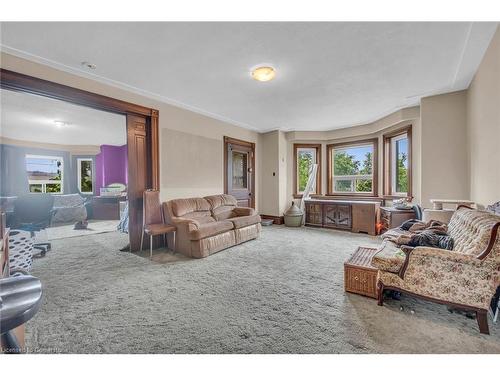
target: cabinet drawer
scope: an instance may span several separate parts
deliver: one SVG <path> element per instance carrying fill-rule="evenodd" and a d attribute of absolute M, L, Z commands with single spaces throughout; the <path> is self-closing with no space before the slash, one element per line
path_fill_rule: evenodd
<path fill-rule="evenodd" d="M 376 298 L 376 292 L 377 270 L 371 270 L 360 268 L 354 267 L 349 265 L 345 265 L 344 273 L 345 283 L 345 290 L 354 293 L 364 295 L 369 297 Z"/>

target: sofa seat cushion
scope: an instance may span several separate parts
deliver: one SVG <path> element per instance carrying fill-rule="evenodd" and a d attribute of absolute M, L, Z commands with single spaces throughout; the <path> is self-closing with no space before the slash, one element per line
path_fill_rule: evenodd
<path fill-rule="evenodd" d="M 243 216 L 235 217 L 227 219 L 227 221 L 231 222 L 234 226 L 235 229 L 241 228 L 255 224 L 260 223 L 261 219 L 260 215 L 253 215 L 251 216 Z"/>
<path fill-rule="evenodd" d="M 398 273 L 403 265 L 406 258 L 406 254 L 394 243 L 386 239 L 385 239 L 379 247 L 379 251 L 375 255 L 372 260 L 371 264 L 375 267 L 380 270 L 394 273 Z"/>
<path fill-rule="evenodd" d="M 211 216 L 195 216 L 191 218 L 189 216 L 191 215 L 187 215 L 182 218 L 185 218 L 190 219 L 195 221 L 199 224 L 201 225 L 214 222 L 217 221 Z"/>
<path fill-rule="evenodd" d="M 233 223 L 228 221 L 219 221 L 217 222 L 209 222 L 204 224 L 200 224 L 197 228 L 190 231 L 189 236 L 191 240 L 198 240 L 217 235 L 218 234 L 233 230 Z"/>
<path fill-rule="evenodd" d="M 216 220 L 220 221 L 228 219 L 238 215 L 233 211 L 237 206 L 237 202 L 235 197 L 225 194 L 218 195 L 204 197 L 211 206 L 212 216 L 216 218 Z"/>

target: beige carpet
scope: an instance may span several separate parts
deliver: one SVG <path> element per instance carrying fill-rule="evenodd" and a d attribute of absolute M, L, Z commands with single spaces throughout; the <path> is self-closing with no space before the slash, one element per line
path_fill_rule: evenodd
<path fill-rule="evenodd" d="M 343 289 L 343 262 L 360 245 L 376 245 L 380 240 L 370 236 L 323 229 L 264 227 L 261 238 L 226 250 L 204 259 L 193 260 L 164 251 L 155 252 L 154 261 L 148 260 L 146 251 L 140 256 L 117 250 L 127 244 L 127 236 L 114 232 L 78 238 L 70 238 L 53 241 L 53 250 L 44 258 L 35 260 L 33 274 L 41 278 L 44 290 L 44 300 L 40 311 L 27 326 L 27 346 L 36 352 L 93 353 L 500 353 L 500 327 L 490 322 L 491 336 L 479 334 L 476 321 L 447 311 L 446 307 L 410 298 L 388 301 L 380 308 L 374 299 L 347 293 Z"/>
<path fill-rule="evenodd" d="M 50 227 L 45 230 L 48 240 L 51 241 L 56 239 L 60 239 L 83 236 L 96 234 L 116 231 L 118 226 L 119 220 L 89 220 L 87 229 L 75 230 L 74 227 L 74 223 L 70 224 L 66 224 L 54 226 Z"/>

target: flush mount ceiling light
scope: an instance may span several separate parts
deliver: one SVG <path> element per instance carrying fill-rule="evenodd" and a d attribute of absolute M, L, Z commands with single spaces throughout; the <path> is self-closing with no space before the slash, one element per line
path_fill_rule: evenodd
<path fill-rule="evenodd" d="M 252 78 L 258 81 L 262 82 L 266 82 L 272 80 L 275 76 L 276 72 L 274 68 L 270 66 L 259 66 L 252 69 Z"/>
<path fill-rule="evenodd" d="M 68 126 L 68 123 L 63 121 L 57 120 L 55 120 L 54 123 L 56 126 L 60 128 Z"/>
<path fill-rule="evenodd" d="M 92 63 L 87 61 L 83 61 L 82 63 L 81 61 L 81 65 L 86 68 L 91 70 L 95 70 L 96 69 L 96 65 Z"/>

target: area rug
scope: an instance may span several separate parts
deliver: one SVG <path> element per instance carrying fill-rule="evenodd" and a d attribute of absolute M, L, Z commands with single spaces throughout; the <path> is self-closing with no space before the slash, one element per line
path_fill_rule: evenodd
<path fill-rule="evenodd" d="M 153 260 L 118 250 L 128 242 L 127 236 L 116 232 L 86 236 L 84 241 L 80 238 L 53 240 L 53 250 L 44 258 L 35 260 L 33 274 L 42 280 L 44 292 L 43 303 L 39 312 L 27 325 L 26 332 L 28 351 L 47 353 L 500 353 L 500 328 L 490 321 L 491 336 L 479 334 L 476 322 L 461 315 L 449 313 L 444 306 L 405 297 L 400 301 L 388 299 L 381 308 L 374 299 L 343 292 L 343 262 L 360 246 L 374 247 L 380 242 L 377 237 L 325 229 L 273 227 L 264 227 L 260 238 L 220 252 L 204 259 L 184 259 L 180 261 L 161 263 L 159 254 L 164 250 L 156 251 Z"/>
<path fill-rule="evenodd" d="M 118 226 L 119 220 L 89 220 L 87 229 L 74 229 L 74 223 L 55 226 L 50 227 L 46 229 L 46 234 L 49 241 L 60 239 L 83 236 L 96 234 L 116 231 Z"/>

